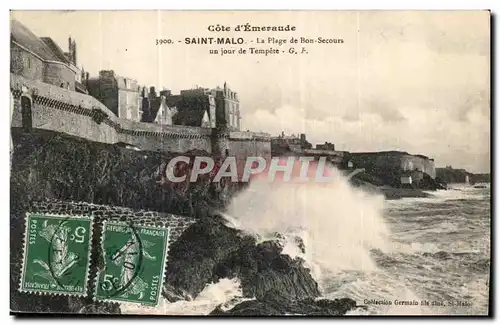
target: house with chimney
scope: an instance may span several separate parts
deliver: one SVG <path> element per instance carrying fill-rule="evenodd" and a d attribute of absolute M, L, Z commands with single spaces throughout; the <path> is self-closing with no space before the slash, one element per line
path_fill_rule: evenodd
<path fill-rule="evenodd" d="M 35 80 L 54 85 L 70 90 L 86 93 L 85 87 L 82 83 L 82 71 L 77 65 L 77 52 L 76 43 L 70 36 L 68 39 L 68 52 L 63 51 L 59 45 L 50 37 L 38 37 L 19 21 L 11 19 L 11 49 L 10 72 L 32 80 Z"/>
<path fill-rule="evenodd" d="M 136 80 L 118 75 L 114 70 L 101 70 L 98 76 L 89 78 L 86 81 L 86 86 L 89 92 L 89 94 L 97 99 L 113 112 L 116 116 L 135 121 L 141 121 L 142 116 L 140 89 Z"/>

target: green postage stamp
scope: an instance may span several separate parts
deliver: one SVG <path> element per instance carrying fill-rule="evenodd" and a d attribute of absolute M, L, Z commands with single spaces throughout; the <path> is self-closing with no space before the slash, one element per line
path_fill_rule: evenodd
<path fill-rule="evenodd" d="M 87 279 L 90 266 L 90 248 L 92 237 L 92 221 L 90 217 L 28 213 L 26 221 L 25 244 L 21 277 L 19 291 L 24 292 L 30 292 L 82 296 L 87 296 Z"/>
<path fill-rule="evenodd" d="M 83 216 L 71 216 L 36 213 L 28 213 L 26 220 L 25 245 L 19 291 L 28 293 L 57 294 L 79 296 L 87 296 L 89 271 L 91 267 L 91 250 L 93 230 L 92 218 Z M 139 303 L 146 305 L 157 305 L 164 281 L 170 228 L 128 224 L 123 222 L 111 222 L 103 221 L 100 242 L 101 253 L 104 264 L 97 272 L 93 300 Z"/>
<path fill-rule="evenodd" d="M 157 304 L 161 293 L 164 278 L 169 234 L 169 228 L 146 226 L 114 222 L 104 222 L 101 240 L 101 245 L 104 256 L 104 268 L 97 273 L 94 299 L 136 303 L 153 306 Z"/>

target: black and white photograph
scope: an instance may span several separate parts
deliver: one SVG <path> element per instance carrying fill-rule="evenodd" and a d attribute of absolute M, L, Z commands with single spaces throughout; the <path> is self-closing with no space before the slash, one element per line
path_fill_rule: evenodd
<path fill-rule="evenodd" d="M 221 10 L 10 10 L 10 314 L 48 314 L 154 316 L 273 316 L 288 317 L 311 316 L 490 316 L 490 292 L 492 219 L 491 198 L 491 38 L 492 12 L 486 10 L 281 10 L 269 11 Z"/>

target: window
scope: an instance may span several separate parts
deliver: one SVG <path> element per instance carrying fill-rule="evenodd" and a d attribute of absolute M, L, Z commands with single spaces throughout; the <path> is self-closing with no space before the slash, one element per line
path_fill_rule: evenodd
<path fill-rule="evenodd" d="M 25 69 L 31 69 L 31 59 L 28 57 L 24 57 L 23 60 L 23 64 Z"/>

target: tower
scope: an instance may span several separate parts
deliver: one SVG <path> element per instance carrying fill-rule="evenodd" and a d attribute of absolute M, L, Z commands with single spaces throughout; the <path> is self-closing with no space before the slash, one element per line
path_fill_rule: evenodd
<path fill-rule="evenodd" d="M 220 157 L 224 158 L 230 155 L 229 148 L 229 119 L 228 108 L 226 104 L 226 98 L 227 86 L 225 82 L 223 90 L 217 87 L 215 97 L 215 128 L 212 128 L 212 152 L 215 157 Z"/>
<path fill-rule="evenodd" d="M 72 41 L 71 35 L 68 39 L 68 56 L 70 61 L 76 66 L 77 64 L 76 44 L 76 43 L 73 39 Z"/>
<path fill-rule="evenodd" d="M 240 117 L 239 102 L 238 98 L 237 93 L 233 91 L 228 87 L 225 81 L 223 88 L 216 88 L 216 119 L 217 125 L 222 124 L 230 130 L 240 130 Z"/>

